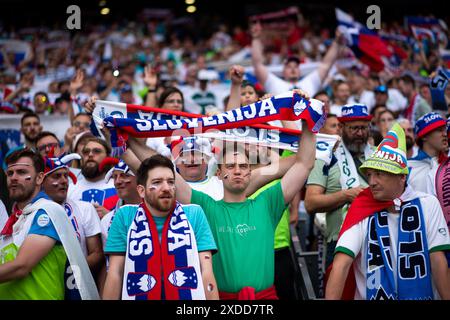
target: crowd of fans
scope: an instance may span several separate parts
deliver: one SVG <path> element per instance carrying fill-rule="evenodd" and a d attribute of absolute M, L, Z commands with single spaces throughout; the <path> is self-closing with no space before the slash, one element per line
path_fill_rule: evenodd
<path fill-rule="evenodd" d="M 447 236 L 441 242 L 429 236 L 429 248 L 449 249 L 448 229 L 445 224 L 446 206 L 436 207 L 436 173 L 449 154 L 448 118 L 450 111 L 450 89 L 444 89 L 447 110 L 435 107 L 429 85 L 438 68 L 448 68 L 443 54 L 449 41 L 446 28 L 437 39 L 422 38 L 412 41 L 388 40 L 389 47 L 396 52 L 396 62 L 386 61 L 383 71 L 374 71 L 355 54 L 341 30 L 319 29 L 302 16 L 288 23 L 283 33 L 261 20 L 244 27 L 219 24 L 209 38 L 195 38 L 183 33 L 184 25 L 173 24 L 170 19 L 109 25 L 89 24 L 80 32 L 26 28 L 3 33 L 0 45 L 0 114 L 20 120 L 21 144 L 1 140 L 2 167 L 0 221 L 3 237 L 14 235 L 27 204 L 49 198 L 63 207 L 74 227 L 88 266 L 95 280 L 100 297 L 111 299 L 132 299 L 142 297 L 157 299 L 199 298 L 216 299 L 264 298 L 299 299 L 298 284 L 299 272 L 291 244 L 290 225 L 296 226 L 300 214 L 309 214 L 305 250 L 320 251 L 317 297 L 325 297 L 325 276 L 334 258 L 346 253 L 339 244 L 341 226 L 352 203 L 371 183 L 373 176 L 359 169 L 375 148 L 391 136 L 393 125 L 397 122 L 404 131 L 409 171 L 407 186 L 433 197 L 425 207 L 434 212 L 430 226 Z M 328 118 L 319 133 L 338 136 L 340 141 L 330 163 L 311 158 L 313 135 L 300 122 L 276 121 L 270 125 L 303 131 L 297 154 L 273 148 L 256 148 L 242 144 L 232 153 L 225 149 L 219 150 L 212 139 L 200 137 L 138 139 L 130 136 L 122 161 L 111 160 L 111 147 L 106 130 L 104 139 L 96 137 L 91 130 L 97 100 L 147 106 L 208 116 L 238 108 L 292 90 L 303 96 L 322 101 Z M 0 264 L 17 263 L 9 271 L 0 267 L 0 299 L 65 299 L 76 293 L 64 291 L 63 279 L 46 278 L 41 284 L 25 279 L 42 277 L 42 269 L 51 268 L 58 275 L 68 273 L 58 245 L 65 243 L 45 219 L 46 204 L 33 216 L 28 236 L 42 235 L 53 240 L 49 244 L 34 238 L 12 241 L 16 244 L 14 257 L 5 253 L 3 242 Z M 134 233 L 147 232 L 138 218 L 151 212 L 162 244 L 170 242 L 162 232 L 175 232 L 181 225 L 196 241 L 199 261 L 193 272 L 201 272 L 200 282 L 205 288 L 203 295 L 194 290 L 186 279 L 189 295 L 178 295 L 169 290 L 167 280 L 147 279 L 149 288 L 143 290 L 143 284 L 124 285 L 124 272 L 145 273 L 136 261 L 132 270 L 128 257 L 149 247 L 143 243 L 134 246 L 127 242 Z M 58 136 L 51 126 L 41 126 L 41 118 L 66 117 L 70 123 L 64 136 Z M 381 34 L 411 36 L 408 29 L 396 22 L 383 26 Z M 445 278 L 432 278 L 448 284 L 438 285 L 435 297 L 450 298 L 449 274 L 445 268 Z M 338 287 L 336 271 L 332 272 L 327 297 L 339 298 L 332 289 Z M 162 218 L 180 209 L 181 216 L 167 227 Z M 259 163 L 250 165 L 244 158 L 247 152 L 258 152 Z M 342 183 L 348 158 L 355 169 L 347 169 L 353 181 Z M 183 204 L 183 209 L 171 208 L 174 198 Z M 271 166 L 277 168 L 267 175 L 263 170 Z M 184 214 L 189 221 L 189 227 L 183 225 Z M 355 297 L 364 299 L 369 297 L 358 292 Z M 147 294 L 154 286 L 159 294 Z M 30 289 L 43 284 L 46 290 Z M 162 259 L 169 259 L 165 252 L 160 252 Z M 434 273 L 437 263 L 431 258 Z"/>

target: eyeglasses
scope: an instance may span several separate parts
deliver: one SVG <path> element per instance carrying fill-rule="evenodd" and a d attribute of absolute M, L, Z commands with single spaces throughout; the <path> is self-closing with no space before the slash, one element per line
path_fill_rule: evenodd
<path fill-rule="evenodd" d="M 53 148 L 55 148 L 59 146 L 59 144 L 57 143 L 47 143 L 49 144 L 45 144 L 37 147 L 38 151 L 41 152 L 47 150 L 47 149 L 50 150 Z"/>
<path fill-rule="evenodd" d="M 90 126 L 90 122 L 74 121 L 73 126 L 77 127 L 81 127 L 81 126 L 85 127 L 89 127 Z"/>
<path fill-rule="evenodd" d="M 353 133 L 355 133 L 359 131 L 360 129 L 362 132 L 366 132 L 370 129 L 369 128 L 368 126 L 345 126 Z"/>
<path fill-rule="evenodd" d="M 85 156 L 89 155 L 91 152 L 91 150 L 94 155 L 98 155 L 104 153 L 104 152 L 105 151 L 100 148 L 94 148 L 92 149 L 86 148 L 82 150 L 82 155 Z"/>

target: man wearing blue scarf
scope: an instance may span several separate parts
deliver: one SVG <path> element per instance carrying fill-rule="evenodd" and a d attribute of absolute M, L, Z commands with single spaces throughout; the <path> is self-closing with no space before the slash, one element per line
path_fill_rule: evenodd
<path fill-rule="evenodd" d="M 407 168 L 405 133 L 397 122 L 388 133 L 377 149 L 360 168 L 366 172 L 370 186 L 355 198 L 344 221 L 337 244 L 331 273 L 326 287 L 326 298 L 331 299 L 400 300 L 413 300 L 450 299 L 450 285 L 447 274 L 448 269 L 444 251 L 450 250 L 450 240 L 446 223 L 438 201 L 434 196 L 416 191 L 406 184 Z M 352 280 L 357 285 L 350 290 Z"/>

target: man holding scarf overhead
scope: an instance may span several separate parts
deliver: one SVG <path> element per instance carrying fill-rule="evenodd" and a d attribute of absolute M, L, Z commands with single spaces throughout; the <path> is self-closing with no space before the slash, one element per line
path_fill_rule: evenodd
<path fill-rule="evenodd" d="M 405 133 L 399 124 L 395 124 L 373 154 L 360 168 L 367 174 L 370 188 L 365 189 L 352 203 L 341 230 L 329 279 L 326 290 L 326 299 L 350 298 L 372 300 L 401 300 L 450 299 L 450 286 L 447 274 L 447 263 L 443 252 L 450 249 L 450 240 L 448 230 L 438 200 L 433 196 L 413 190 L 406 182 L 407 169 Z M 349 290 L 352 277 L 356 282 L 356 290 Z M 344 285 L 347 285 L 345 292 L 349 295 L 343 297 Z"/>
<path fill-rule="evenodd" d="M 204 210 L 218 246 L 219 251 L 213 258 L 214 269 L 221 299 L 257 300 L 264 299 L 277 299 L 274 283 L 274 233 L 277 226 L 287 205 L 302 188 L 313 165 L 315 156 L 315 137 L 303 119 L 303 130 L 295 161 L 279 182 L 265 190 L 253 199 L 248 199 L 245 191 L 250 183 L 251 171 L 248 156 L 243 146 L 236 144 L 227 145 L 222 151 L 218 163 L 218 178 L 223 181 L 224 191 L 223 200 L 217 201 L 204 193 L 192 189 L 181 177 L 177 176 L 177 199 L 182 203 L 192 203 L 199 204 Z M 306 93 L 298 91 L 303 98 L 308 99 Z"/>

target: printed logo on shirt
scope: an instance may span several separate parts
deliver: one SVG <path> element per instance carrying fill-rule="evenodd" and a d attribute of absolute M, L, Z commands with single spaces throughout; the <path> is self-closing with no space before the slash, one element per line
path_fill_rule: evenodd
<path fill-rule="evenodd" d="M 102 205 L 104 201 L 105 197 L 105 192 L 104 190 L 96 189 L 90 189 L 83 192 L 81 200 L 86 202 L 95 203 Z"/>
<path fill-rule="evenodd" d="M 447 232 L 447 228 L 440 228 L 439 227 L 438 232 L 444 236 L 446 236 Z"/>
<path fill-rule="evenodd" d="M 44 227 L 48 225 L 50 221 L 50 219 L 48 215 L 47 214 L 43 214 L 39 216 L 37 220 L 37 224 L 41 227 Z"/>
<path fill-rule="evenodd" d="M 256 227 L 254 226 L 249 226 L 246 224 L 240 224 L 236 226 L 236 231 L 239 235 L 243 237 L 247 235 L 247 231 L 248 232 L 256 230 Z"/>
<path fill-rule="evenodd" d="M 249 226 L 246 224 L 239 224 L 235 227 L 229 226 L 221 226 L 218 228 L 218 232 L 221 233 L 236 233 L 240 235 L 241 237 L 245 237 L 246 236 L 248 232 L 257 230 L 255 226 Z"/>

